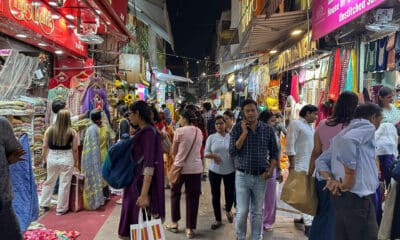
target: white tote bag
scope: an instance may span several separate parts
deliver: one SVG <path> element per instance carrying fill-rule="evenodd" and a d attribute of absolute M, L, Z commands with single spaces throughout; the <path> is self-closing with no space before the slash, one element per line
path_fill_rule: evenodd
<path fill-rule="evenodd" d="M 146 211 L 146 218 L 144 221 L 143 217 L 143 213 L 144 209 L 140 209 L 138 217 L 138 224 L 131 224 L 130 227 L 130 239 L 133 240 L 166 240 L 164 229 L 162 224 L 161 219 L 158 219 L 148 220 L 148 215 Z"/>

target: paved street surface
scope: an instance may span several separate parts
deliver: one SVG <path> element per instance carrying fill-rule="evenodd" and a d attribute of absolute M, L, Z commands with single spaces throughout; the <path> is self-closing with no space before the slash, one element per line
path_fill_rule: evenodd
<path fill-rule="evenodd" d="M 201 195 L 198 222 L 198 226 L 195 239 L 213 239 L 211 240 L 223 239 L 228 240 L 235 239 L 235 234 L 234 223 L 231 224 L 223 217 L 223 226 L 216 230 L 211 230 L 210 226 L 214 219 L 211 201 L 209 181 L 206 182 L 202 182 L 203 194 Z M 293 217 L 298 217 L 299 215 L 291 213 L 292 209 L 280 201 L 278 204 L 278 209 L 285 209 L 285 211 L 278 211 L 276 223 L 272 232 L 264 232 L 264 239 L 271 240 L 269 239 L 284 240 L 295 239 L 300 240 L 307 239 L 304 235 L 302 231 L 298 230 L 293 224 Z M 121 207 L 117 205 L 96 236 L 94 240 L 118 240 L 117 232 Z M 182 219 L 179 224 L 179 233 L 176 234 L 166 231 L 167 240 L 182 240 L 187 239 L 185 235 L 185 212 L 184 195 L 183 195 L 181 207 L 182 211 Z M 166 222 L 170 222 L 170 191 L 166 189 L 166 203 L 167 217 Z M 248 233 L 250 228 L 248 224 Z M 290 209 L 288 213 L 287 209 Z"/>

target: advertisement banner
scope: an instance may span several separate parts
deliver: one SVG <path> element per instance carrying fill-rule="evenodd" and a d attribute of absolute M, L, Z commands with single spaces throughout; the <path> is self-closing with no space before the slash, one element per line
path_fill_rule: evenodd
<path fill-rule="evenodd" d="M 312 8 L 312 30 L 313 34 L 312 39 L 316 40 L 326 35 L 354 19 L 384 2 L 386 0 L 314 0 Z"/>

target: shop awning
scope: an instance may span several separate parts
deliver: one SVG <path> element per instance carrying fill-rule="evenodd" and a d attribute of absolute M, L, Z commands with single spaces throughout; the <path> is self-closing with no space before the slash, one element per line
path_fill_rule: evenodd
<path fill-rule="evenodd" d="M 135 17 L 147 25 L 156 33 L 162 38 L 170 44 L 173 49 L 174 43 L 170 23 L 168 12 L 165 0 L 129 0 L 129 6 L 133 11 Z"/>
<path fill-rule="evenodd" d="M 233 72 L 238 71 L 250 65 L 256 61 L 259 56 L 260 55 L 256 55 L 254 56 L 248 57 L 246 58 L 229 61 L 224 62 L 220 64 L 220 71 L 219 69 L 220 75 L 226 75 Z"/>
<path fill-rule="evenodd" d="M 261 15 L 254 17 L 243 38 L 237 51 L 233 55 L 240 53 L 245 53 L 268 50 L 273 48 L 280 42 L 285 38 L 290 35 L 290 31 L 299 26 L 303 25 L 307 18 L 307 11 L 292 11 L 280 14 L 273 14 L 270 18 L 266 18 L 266 15 Z"/>
<path fill-rule="evenodd" d="M 168 74 L 163 73 L 156 70 L 153 70 L 153 72 L 155 75 L 156 79 L 160 81 L 171 82 L 180 82 L 189 83 L 193 83 L 193 81 L 191 79 L 179 76 Z"/>

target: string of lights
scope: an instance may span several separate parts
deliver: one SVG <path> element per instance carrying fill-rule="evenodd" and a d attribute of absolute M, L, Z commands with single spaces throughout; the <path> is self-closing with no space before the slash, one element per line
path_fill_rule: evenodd
<path fill-rule="evenodd" d="M 199 62 L 204 62 L 206 61 L 212 63 L 216 63 L 216 61 L 206 59 L 202 59 L 190 57 L 185 56 L 181 55 L 172 54 L 160 52 L 156 52 L 159 54 L 166 55 L 166 56 L 170 56 L 183 59 L 188 60 L 196 61 L 197 64 L 201 63 Z"/>

